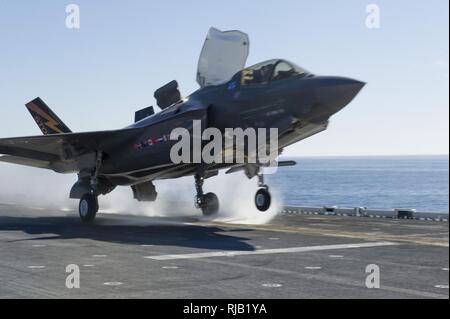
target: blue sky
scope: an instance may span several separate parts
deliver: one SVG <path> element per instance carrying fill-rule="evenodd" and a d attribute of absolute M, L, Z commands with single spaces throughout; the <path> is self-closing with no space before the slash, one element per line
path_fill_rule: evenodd
<path fill-rule="evenodd" d="M 23 104 L 37 96 L 42 97 L 74 132 L 120 128 L 132 123 L 134 111 L 155 103 L 152 92 L 172 79 L 178 79 L 182 94 L 187 95 L 198 88 L 195 78 L 197 60 L 207 31 L 211 25 L 223 30 L 239 29 L 249 34 L 251 42 L 248 65 L 275 57 L 286 58 L 317 74 L 349 76 L 369 83 L 356 100 L 333 118 L 329 130 L 285 150 L 287 155 L 361 155 L 448 154 L 449 140 L 449 99 L 448 95 L 449 77 L 449 19 L 448 0 L 412 1 L 401 0 L 369 1 L 354 0 L 284 1 L 99 1 L 49 1 L 0 0 L 0 103 L 1 115 L 0 137 L 35 135 L 40 133 Z M 81 12 L 81 28 L 77 30 L 65 28 L 65 6 L 71 3 L 79 4 Z M 381 29 L 368 29 L 365 24 L 368 3 L 377 3 L 381 10 Z"/>

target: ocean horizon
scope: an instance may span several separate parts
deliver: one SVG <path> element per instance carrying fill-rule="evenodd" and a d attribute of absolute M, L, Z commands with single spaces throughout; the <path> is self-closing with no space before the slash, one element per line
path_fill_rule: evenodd
<path fill-rule="evenodd" d="M 326 205 L 342 207 L 365 207 L 373 209 L 413 208 L 419 211 L 449 213 L 449 155 L 384 155 L 382 156 L 312 156 L 296 157 L 282 156 L 283 160 L 297 160 L 297 165 L 293 167 L 280 167 L 276 174 L 268 175 L 268 182 L 282 195 L 284 205 L 293 205 L 319 207 Z"/>

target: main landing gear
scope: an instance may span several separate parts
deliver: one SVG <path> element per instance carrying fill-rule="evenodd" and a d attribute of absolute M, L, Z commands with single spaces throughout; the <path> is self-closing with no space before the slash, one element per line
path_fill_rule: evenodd
<path fill-rule="evenodd" d="M 98 196 L 98 176 L 102 161 L 102 152 L 97 152 L 96 159 L 96 165 L 95 169 L 90 178 L 90 184 L 89 191 L 82 196 L 79 203 L 79 215 L 83 223 L 90 223 L 94 220 L 99 209 Z"/>
<path fill-rule="evenodd" d="M 219 202 L 218 198 L 215 193 L 211 193 L 203 194 L 203 188 L 204 180 L 205 178 L 203 174 L 198 173 L 194 176 L 195 178 L 195 186 L 196 190 L 195 205 L 197 208 L 201 209 L 204 216 L 209 216 L 213 215 L 217 213 L 219 209 Z M 268 186 L 264 182 L 264 174 L 258 170 L 253 176 L 258 175 L 258 184 L 259 188 L 255 195 L 254 200 L 255 205 L 259 211 L 264 212 L 270 208 L 272 200 L 271 199 L 271 194 Z"/>
<path fill-rule="evenodd" d="M 80 200 L 79 205 L 79 215 L 82 221 L 86 223 L 90 223 L 94 220 L 99 209 L 98 199 L 96 195 L 90 194 L 84 194 Z"/>
<path fill-rule="evenodd" d="M 269 187 L 264 183 L 264 177 L 263 173 L 259 172 L 258 175 L 258 186 L 260 187 L 258 191 L 256 192 L 254 201 L 256 206 L 258 210 L 263 212 L 268 210 L 271 204 L 271 195 L 269 191 Z"/>
<path fill-rule="evenodd" d="M 219 201 L 217 195 L 211 192 L 204 194 L 203 191 L 204 176 L 200 174 L 195 174 L 195 186 L 197 194 L 195 198 L 195 206 L 200 209 L 201 209 L 204 216 L 209 216 L 213 215 L 217 213 L 219 209 Z"/>

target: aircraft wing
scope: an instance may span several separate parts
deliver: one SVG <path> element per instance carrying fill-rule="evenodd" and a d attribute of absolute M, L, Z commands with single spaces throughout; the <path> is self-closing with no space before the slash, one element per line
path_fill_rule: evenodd
<path fill-rule="evenodd" d="M 135 134 L 138 129 L 123 129 L 119 130 L 76 133 L 54 134 L 49 135 L 9 138 L 0 139 L 0 153 L 8 156 L 0 156 L 0 161 L 35 167 L 48 168 L 62 173 L 79 171 L 82 168 L 93 167 L 95 160 L 95 155 L 96 151 L 102 151 L 106 153 L 110 150 L 116 149 L 130 140 Z"/>

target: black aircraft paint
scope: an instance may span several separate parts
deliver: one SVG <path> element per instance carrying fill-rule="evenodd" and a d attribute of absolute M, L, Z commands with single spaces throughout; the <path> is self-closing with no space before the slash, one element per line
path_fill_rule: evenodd
<path fill-rule="evenodd" d="M 64 123 L 38 98 L 26 104 L 45 136 L 37 136 L 0 139 L 0 161 L 48 169 L 61 173 L 78 173 L 78 180 L 70 191 L 70 197 L 80 199 L 79 211 L 81 219 L 86 222 L 93 221 L 98 210 L 97 196 L 109 193 L 118 185 L 131 186 L 135 198 L 140 201 L 152 201 L 156 199 L 157 193 L 152 181 L 194 175 L 197 194 L 195 205 L 206 215 L 214 214 L 218 209 L 218 199 L 214 193 L 203 194 L 203 179 L 214 176 L 222 169 L 228 169 L 227 173 L 243 170 L 249 179 L 258 175 L 260 188 L 255 197 L 255 204 L 262 212 L 269 208 L 271 200 L 268 188 L 263 181 L 259 164 L 190 163 L 174 164 L 170 158 L 170 150 L 175 142 L 168 139 L 173 128 L 180 127 L 191 129 L 193 120 L 201 120 L 202 128 L 215 127 L 223 132 L 225 128 L 278 128 L 279 140 L 279 150 L 326 129 L 329 118 L 350 103 L 365 84 L 349 78 L 314 75 L 290 62 L 277 58 L 241 70 L 223 84 L 204 86 L 184 99 L 180 97 L 177 81 L 172 81 L 155 92 L 155 96 L 162 111 L 155 114 L 152 107 L 137 112 L 135 118 L 136 122 L 125 128 L 117 130 L 79 133 L 72 133 Z M 280 162 L 279 166 L 295 164 L 290 162 Z"/>

